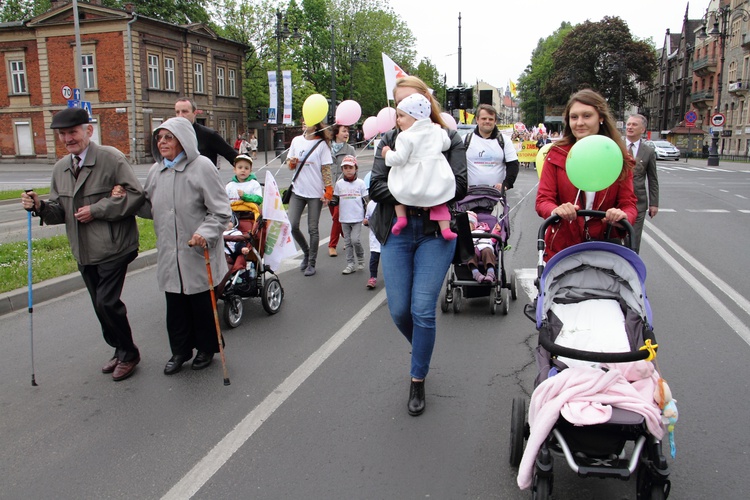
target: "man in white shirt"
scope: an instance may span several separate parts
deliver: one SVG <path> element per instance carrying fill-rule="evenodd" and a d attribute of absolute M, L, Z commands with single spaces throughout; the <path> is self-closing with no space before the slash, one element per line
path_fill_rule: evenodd
<path fill-rule="evenodd" d="M 629 117 L 626 123 L 626 148 L 636 162 L 633 173 L 634 191 L 637 198 L 637 206 L 638 214 L 634 226 L 634 250 L 639 252 L 646 211 L 652 219 L 658 213 L 658 204 L 659 190 L 655 151 L 640 139 L 647 128 L 647 120 L 643 115 L 635 114 Z"/>
<path fill-rule="evenodd" d="M 493 186 L 499 190 L 512 188 L 519 171 L 519 162 L 515 148 L 510 140 L 505 140 L 496 126 L 497 118 L 495 109 L 491 105 L 482 104 L 477 107 L 476 116 L 477 126 L 473 133 L 467 135 L 465 140 L 468 176 L 468 186 L 486 185 Z"/>

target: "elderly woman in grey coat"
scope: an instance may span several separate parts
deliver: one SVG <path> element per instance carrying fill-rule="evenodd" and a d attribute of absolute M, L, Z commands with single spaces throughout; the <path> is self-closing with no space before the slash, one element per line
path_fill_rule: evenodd
<path fill-rule="evenodd" d="M 227 271 L 223 248 L 222 235 L 231 217 L 230 204 L 217 171 L 212 162 L 199 154 L 196 136 L 191 122 L 181 116 L 167 120 L 154 130 L 152 146 L 156 162 L 149 171 L 145 185 L 146 202 L 137 215 L 153 219 L 158 248 L 157 269 L 158 287 L 166 296 L 166 321 L 172 355 L 163 372 L 168 375 L 179 372 L 184 363 L 192 358 L 194 349 L 198 349 L 191 368 L 197 370 L 208 366 L 219 349 L 204 257 L 204 247 L 209 249 L 213 282 L 216 287 Z"/>

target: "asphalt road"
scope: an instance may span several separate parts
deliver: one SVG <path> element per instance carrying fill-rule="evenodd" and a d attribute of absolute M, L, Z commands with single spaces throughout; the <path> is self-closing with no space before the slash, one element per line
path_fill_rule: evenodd
<path fill-rule="evenodd" d="M 135 376 L 118 384 L 97 371 L 111 354 L 102 339 L 85 290 L 34 307 L 34 339 L 37 387 L 30 387 L 29 316 L 25 311 L 4 316 L 0 328 L 5 357 L 0 372 L 2 498 L 376 498 L 528 498 L 515 485 L 516 470 L 507 465 L 511 399 L 530 395 L 536 370 L 531 352 L 536 345 L 535 327 L 522 313 L 527 294 L 510 304 L 509 316 L 489 315 L 486 299 L 469 300 L 460 314 L 438 312 L 438 339 L 427 386 L 427 411 L 416 419 L 407 415 L 409 349 L 390 321 L 381 282 L 375 292 L 365 289 L 366 273 L 342 276 L 343 258 L 332 259 L 321 253 L 316 277 L 304 278 L 290 259 L 280 277 L 286 293 L 280 313 L 267 317 L 257 298 L 247 301 L 244 323 L 235 330 L 224 329 L 231 386 L 223 387 L 220 362 L 199 373 L 188 369 L 170 378 L 160 372 L 170 355 L 165 331 L 163 296 L 157 291 L 152 268 L 129 275 L 123 294 L 143 359 Z M 748 498 L 744 477 L 750 436 L 743 427 L 750 409 L 748 394 L 750 315 L 746 226 L 750 211 L 750 171 L 742 168 L 702 169 L 660 162 L 661 212 L 646 227 L 641 255 L 648 269 L 647 287 L 660 348 L 658 363 L 678 402 L 677 459 L 671 460 L 672 499 Z M 535 242 L 539 219 L 533 211 L 536 172 L 524 169 L 510 195 L 513 230 L 505 265 L 525 277 L 522 284 L 528 289 L 536 259 Z M 579 480 L 558 457 L 555 462 L 554 499 L 635 498 L 635 482 Z M 323 235 L 331 223 L 323 216 Z"/>

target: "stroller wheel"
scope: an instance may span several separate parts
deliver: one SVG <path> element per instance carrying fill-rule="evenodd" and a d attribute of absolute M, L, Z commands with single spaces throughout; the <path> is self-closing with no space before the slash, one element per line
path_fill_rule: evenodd
<path fill-rule="evenodd" d="M 500 293 L 501 299 L 501 312 L 503 315 L 507 315 L 509 311 L 509 298 L 510 294 L 508 290 L 504 288 L 502 288 Z"/>
<path fill-rule="evenodd" d="M 462 304 L 462 293 L 460 287 L 454 288 L 452 293 L 453 299 L 453 310 L 456 314 L 460 313 Z"/>
<path fill-rule="evenodd" d="M 549 500 L 551 497 L 551 491 L 552 485 L 550 477 L 546 477 L 540 476 L 535 474 L 532 487 L 532 500 Z"/>
<path fill-rule="evenodd" d="M 518 467 L 522 459 L 524 444 L 524 432 L 525 424 L 526 402 L 525 398 L 519 397 L 513 398 L 512 407 L 510 438 L 510 446 L 509 461 L 511 466 Z"/>
<path fill-rule="evenodd" d="M 448 294 L 451 293 L 446 290 L 442 295 L 442 297 L 440 303 L 441 311 L 446 314 L 449 310 Z"/>
<path fill-rule="evenodd" d="M 265 311 L 269 314 L 274 314 L 278 312 L 281 306 L 284 293 L 279 281 L 275 275 L 270 278 L 265 280 L 261 297 L 262 305 Z"/>
<path fill-rule="evenodd" d="M 489 298 L 489 308 L 490 314 L 494 315 L 496 314 L 497 302 L 497 291 L 496 287 L 493 286 L 490 291 Z"/>
<path fill-rule="evenodd" d="M 243 307 L 242 298 L 238 295 L 230 295 L 229 297 L 225 297 L 224 302 L 223 317 L 226 324 L 231 328 L 236 328 L 241 323 L 243 311 Z"/>
<path fill-rule="evenodd" d="M 516 274 L 517 273 L 513 272 L 510 277 L 510 294 L 513 301 L 517 300 L 517 279 Z"/>

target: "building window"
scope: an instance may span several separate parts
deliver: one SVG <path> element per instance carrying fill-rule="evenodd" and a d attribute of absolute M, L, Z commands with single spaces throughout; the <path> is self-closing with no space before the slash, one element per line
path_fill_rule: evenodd
<path fill-rule="evenodd" d="M 12 84 L 12 94 L 23 94 L 27 93 L 25 66 L 24 61 L 20 60 L 9 61 Z"/>
<path fill-rule="evenodd" d="M 238 137 L 237 122 L 237 120 L 231 120 L 230 123 L 230 133 L 231 131 L 230 137 L 233 139 L 237 137 Z"/>
<path fill-rule="evenodd" d="M 148 85 L 150 89 L 160 89 L 160 74 L 159 55 L 148 54 Z"/>
<path fill-rule="evenodd" d="M 236 89 L 236 73 L 234 69 L 230 69 L 228 72 L 228 76 L 229 94 L 230 97 L 235 97 L 237 96 Z"/>
<path fill-rule="evenodd" d="M 222 67 L 217 67 L 217 95 L 224 96 L 225 94 L 225 69 Z"/>
<path fill-rule="evenodd" d="M 84 88 L 88 90 L 96 88 L 96 78 L 95 71 L 94 54 L 84 54 L 81 58 L 83 77 Z"/>
<path fill-rule="evenodd" d="M 227 139 L 227 132 L 226 121 L 225 119 L 220 119 L 222 120 L 219 120 L 219 133 L 226 141 Z"/>
<path fill-rule="evenodd" d="M 204 93 L 204 68 L 203 63 L 198 62 L 194 64 L 194 89 L 195 93 Z"/>
<path fill-rule="evenodd" d="M 166 57 L 164 59 L 164 68 L 165 90 L 172 91 L 176 91 L 175 80 L 175 59 Z"/>

